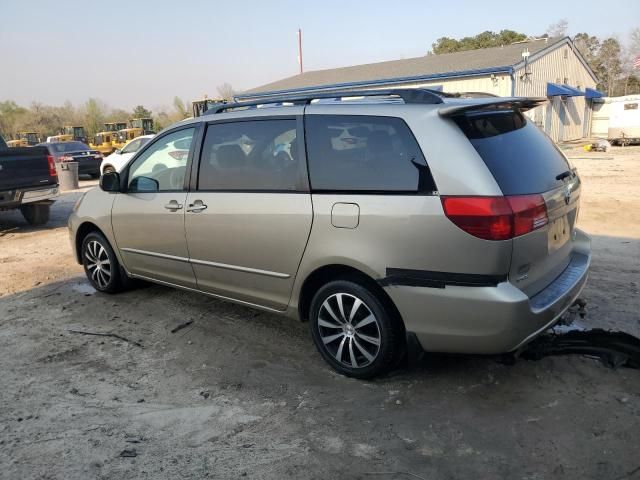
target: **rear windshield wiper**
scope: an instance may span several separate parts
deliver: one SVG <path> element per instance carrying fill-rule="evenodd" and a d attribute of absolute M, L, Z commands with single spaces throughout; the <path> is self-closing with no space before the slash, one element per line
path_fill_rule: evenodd
<path fill-rule="evenodd" d="M 558 180 L 563 180 L 566 178 L 571 177 L 575 174 L 574 173 L 572 170 L 568 170 L 564 172 L 559 174 L 555 177 L 557 181 Z"/>

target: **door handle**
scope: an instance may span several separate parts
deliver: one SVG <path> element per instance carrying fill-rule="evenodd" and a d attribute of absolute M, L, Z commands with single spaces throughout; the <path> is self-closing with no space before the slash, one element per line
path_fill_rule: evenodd
<path fill-rule="evenodd" d="M 208 206 L 205 204 L 200 200 L 196 200 L 193 204 L 189 204 L 186 210 L 188 212 L 199 212 L 205 210 Z"/>
<path fill-rule="evenodd" d="M 171 200 L 169 203 L 164 206 L 164 208 L 168 210 L 173 211 L 179 210 L 183 208 L 183 205 L 174 200 Z"/>

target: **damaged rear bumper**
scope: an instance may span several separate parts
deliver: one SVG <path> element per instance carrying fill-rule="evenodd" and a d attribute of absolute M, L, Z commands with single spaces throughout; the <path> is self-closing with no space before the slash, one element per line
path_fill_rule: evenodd
<path fill-rule="evenodd" d="M 424 351 L 457 353 L 494 354 L 509 352 L 520 348 L 557 323 L 570 306 L 575 302 L 586 284 L 591 257 L 586 235 L 586 248 L 580 251 L 574 251 L 569 264 L 561 274 L 543 290 L 531 298 L 507 280 L 491 287 L 447 286 L 443 288 L 435 288 L 411 286 L 386 286 L 385 290 L 394 302 L 403 318 L 407 332 L 413 333 Z"/>

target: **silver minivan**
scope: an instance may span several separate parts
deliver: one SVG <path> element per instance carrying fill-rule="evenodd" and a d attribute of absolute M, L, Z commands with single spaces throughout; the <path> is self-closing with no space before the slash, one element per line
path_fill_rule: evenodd
<path fill-rule="evenodd" d="M 275 97 L 259 101 L 216 105 L 199 118 L 185 120 L 161 132 L 131 159 L 120 173 L 107 173 L 78 203 L 69 221 L 72 245 L 93 287 L 111 294 L 126 289 L 134 278 L 202 293 L 309 322 L 314 343 L 325 360 L 340 373 L 362 379 L 378 375 L 397 364 L 410 340 L 430 352 L 492 354 L 515 351 L 556 323 L 577 298 L 585 284 L 591 257 L 589 237 L 576 228 L 581 188 L 578 175 L 561 152 L 523 112 L 547 100 L 532 98 L 474 98 L 420 89 L 399 89 Z"/>

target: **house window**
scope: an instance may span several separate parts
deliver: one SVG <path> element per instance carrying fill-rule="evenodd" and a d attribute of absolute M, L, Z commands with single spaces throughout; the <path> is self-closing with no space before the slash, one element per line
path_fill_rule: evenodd
<path fill-rule="evenodd" d="M 568 59 L 568 49 L 565 48 L 563 51 L 563 55 L 564 59 Z"/>
<path fill-rule="evenodd" d="M 564 79 L 563 84 L 568 85 L 569 83 L 569 79 L 568 77 L 564 77 Z"/>

